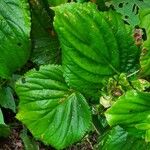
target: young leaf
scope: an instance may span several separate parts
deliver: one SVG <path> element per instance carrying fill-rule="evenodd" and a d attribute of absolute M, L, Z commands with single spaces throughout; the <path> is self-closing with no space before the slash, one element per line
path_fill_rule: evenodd
<path fill-rule="evenodd" d="M 0 110 L 0 137 L 8 137 L 10 133 L 10 129 L 9 128 L 4 122 L 3 114 L 2 113 L 1 108 Z"/>
<path fill-rule="evenodd" d="M 99 149 L 102 150 L 121 150 L 119 149 L 128 150 L 146 150 L 150 149 L 150 144 L 145 142 L 143 139 L 137 138 L 130 135 L 122 128 L 118 126 L 115 127 L 111 129 L 112 130 L 106 132 L 103 136 L 100 137 L 100 141 L 98 145 Z"/>
<path fill-rule="evenodd" d="M 31 34 L 33 46 L 33 50 L 31 54 L 31 60 L 38 65 L 41 65 L 53 63 L 54 64 L 59 62 L 60 48 L 58 39 L 54 31 L 52 24 L 52 13 L 50 17 L 50 15 L 45 7 L 44 1 L 38 0 L 35 1 L 31 0 L 30 1 L 31 6 L 32 10 L 31 12 L 32 18 L 32 25 Z"/>
<path fill-rule="evenodd" d="M 79 92 L 75 92 L 69 89 L 65 82 L 62 74 L 62 70 L 61 66 L 48 65 L 41 67 L 39 71 L 34 70 L 30 71 L 21 79 L 16 83 L 16 91 L 20 99 L 19 109 L 19 113 L 17 114 L 17 118 L 25 124 L 29 129 L 35 138 L 39 139 L 45 143 L 45 144 L 49 144 L 58 149 L 62 149 L 79 140 L 83 137 L 86 131 L 88 131 L 91 123 L 91 113 L 88 105 L 84 97 Z"/>
<path fill-rule="evenodd" d="M 115 74 L 119 74 L 120 72 L 124 72 L 128 73 L 134 71 L 135 67 L 139 62 L 139 52 L 137 48 L 134 44 L 133 38 L 129 35 L 129 31 L 125 26 L 120 16 L 114 12 L 110 16 L 100 12 L 96 9 L 96 5 L 91 3 L 82 3 L 84 4 L 76 3 L 69 3 L 54 8 L 55 14 L 54 25 L 59 37 L 61 43 L 62 49 L 62 58 L 64 70 L 64 75 L 67 83 L 71 86 L 81 91 L 88 93 L 97 93 L 98 89 L 100 89 L 104 81 Z"/>
<path fill-rule="evenodd" d="M 27 0 L 1 0 L 0 3 L 0 52 L 0 77 L 2 77 L 6 78 L 10 77 L 13 72 L 17 69 L 24 65 L 27 60 L 29 56 L 30 48 L 30 42 L 29 38 L 30 34 L 30 19 L 29 6 Z"/>
<path fill-rule="evenodd" d="M 149 118 L 150 110 L 150 106 L 149 102 L 150 98 L 150 93 L 139 92 L 132 90 L 133 91 L 128 91 L 125 95 L 121 96 L 112 106 L 111 108 L 107 110 L 105 114 L 106 116 L 107 122 L 108 120 L 109 125 L 113 126 L 118 125 L 122 126 L 126 128 L 130 128 L 130 132 L 132 133 L 136 129 L 138 129 L 140 133 L 141 131 L 144 132 L 144 135 L 147 141 L 150 141 L 150 137 L 148 134 L 150 130 L 150 122 Z"/>

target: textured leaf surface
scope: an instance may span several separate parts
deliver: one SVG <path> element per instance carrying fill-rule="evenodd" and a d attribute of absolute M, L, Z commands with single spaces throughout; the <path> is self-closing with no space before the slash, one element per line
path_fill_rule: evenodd
<path fill-rule="evenodd" d="M 30 42 L 29 38 L 30 34 L 30 19 L 29 8 L 27 0 L 0 0 L 0 49 L 0 76 L 5 78 L 11 76 L 12 73 L 17 69 L 24 65 L 29 55 L 30 47 Z"/>
<path fill-rule="evenodd" d="M 146 9 L 145 9 L 141 11 L 140 12 L 140 21 L 141 21 L 140 25 L 143 29 L 144 27 L 146 31 L 147 40 L 145 41 L 144 42 L 144 48 L 146 48 L 150 49 L 150 8 Z"/>
<path fill-rule="evenodd" d="M 129 132 L 127 132 L 120 127 L 119 126 L 115 126 L 117 127 L 111 128 L 113 129 L 107 132 L 100 138 L 99 147 L 100 150 L 121 150 L 119 149 L 126 150 L 146 150 L 150 149 L 150 144 L 145 142 L 143 139 L 140 139 L 132 136 L 127 133 Z"/>
<path fill-rule="evenodd" d="M 141 57 L 141 61 L 142 75 L 146 76 L 149 75 L 150 75 L 150 7 L 149 9 L 145 9 L 140 12 L 140 15 L 141 27 L 145 29 L 147 38 L 145 42 L 144 40 L 143 47 L 143 51 L 146 53 Z"/>
<path fill-rule="evenodd" d="M 135 129 L 141 130 L 144 134 L 145 137 L 147 141 L 150 141 L 150 135 L 149 137 L 150 127 L 150 122 L 149 118 L 150 112 L 150 107 L 149 103 L 150 99 L 150 93 L 137 92 L 133 90 L 128 92 L 124 95 L 119 98 L 110 109 L 107 110 L 105 114 L 108 122 L 111 126 L 120 125 L 124 127 L 131 128 L 130 132 L 131 130 L 131 133 L 133 128 L 133 133 Z"/>
<path fill-rule="evenodd" d="M 96 9 L 96 5 L 89 3 L 80 4 L 78 3 L 68 3 L 54 8 L 56 15 L 54 21 L 54 25 L 59 37 L 63 51 L 62 52 L 63 57 L 62 58 L 64 70 L 64 75 L 67 82 L 71 86 L 87 93 L 93 92 L 97 93 L 97 89 L 100 89 L 103 82 L 111 76 L 120 72 L 132 72 L 134 67 L 138 62 L 139 54 L 138 50 L 134 44 L 133 38 L 129 34 L 129 30 L 125 26 L 119 15 L 113 12 L 110 16 L 110 14 L 101 13 Z"/>
<path fill-rule="evenodd" d="M 39 65 L 47 64 L 54 63 L 52 64 L 58 63 L 59 59 L 60 52 L 59 48 L 60 49 L 59 43 L 56 35 L 54 32 L 52 24 L 52 13 L 51 15 L 49 14 L 47 9 L 46 8 L 44 1 L 38 0 L 30 0 L 31 7 L 32 9 L 31 13 L 32 17 L 32 27 L 31 34 L 33 46 L 33 51 L 31 55 L 31 60 L 35 63 Z"/>
<path fill-rule="evenodd" d="M 23 122 L 29 129 L 36 138 L 42 140 L 44 143 L 49 144 L 58 149 L 61 149 L 81 139 L 85 133 L 85 132 L 89 130 L 90 125 L 91 121 L 91 116 L 88 104 L 87 104 L 85 99 L 80 93 L 69 90 L 65 82 L 62 74 L 62 70 L 60 66 L 48 65 L 50 66 L 45 66 L 41 67 L 39 71 L 33 70 L 27 73 L 23 79 L 18 81 L 16 86 L 16 90 L 20 98 L 19 111 L 17 118 Z"/>
<path fill-rule="evenodd" d="M 0 137 L 5 137 L 9 136 L 10 132 L 10 130 L 8 126 L 4 123 L 4 120 L 3 115 L 1 109 L 0 110 Z"/>

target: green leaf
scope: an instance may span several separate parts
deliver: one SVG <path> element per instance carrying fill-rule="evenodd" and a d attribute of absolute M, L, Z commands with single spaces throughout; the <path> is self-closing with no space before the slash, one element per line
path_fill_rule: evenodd
<path fill-rule="evenodd" d="M 75 0 L 80 3 L 81 3 L 89 1 L 90 0 Z"/>
<path fill-rule="evenodd" d="M 144 41 L 143 47 L 149 49 L 150 49 L 150 8 L 146 9 L 145 9 L 141 11 L 140 12 L 140 26 L 146 30 L 146 34 L 147 38 L 146 41 Z"/>
<path fill-rule="evenodd" d="M 35 63 L 39 65 L 48 64 L 54 64 L 59 62 L 60 48 L 58 39 L 54 31 L 52 24 L 52 13 L 50 17 L 50 15 L 46 7 L 45 6 L 44 1 L 38 0 L 35 1 L 31 0 L 30 1 L 31 6 L 32 10 L 31 12 L 32 18 L 32 27 L 31 34 L 33 46 L 33 50 L 31 56 L 31 60 Z"/>
<path fill-rule="evenodd" d="M 115 74 L 120 74 L 120 72 L 124 72 L 128 73 L 133 71 L 139 62 L 139 51 L 135 45 L 130 33 L 129 26 L 127 29 L 121 18 L 118 14 L 114 12 L 107 13 L 101 13 L 96 9 L 96 5 L 91 3 L 82 3 L 84 4 L 76 3 L 69 3 L 54 8 L 55 14 L 54 25 L 59 37 L 61 43 L 62 51 L 62 58 L 64 70 L 64 75 L 67 83 L 72 87 L 79 90 L 84 92 L 90 94 L 94 93 L 94 95 L 98 93 L 98 89 L 100 89 L 107 79 Z"/>
<path fill-rule="evenodd" d="M 101 135 L 100 141 L 98 145 L 99 149 L 102 150 L 121 150 L 119 149 L 128 150 L 146 150 L 150 149 L 150 144 L 145 142 L 143 139 L 137 138 L 130 135 L 122 128 L 118 126 L 115 127 L 108 131 L 102 136 Z"/>
<path fill-rule="evenodd" d="M 48 0 L 48 1 L 50 5 L 51 6 L 55 6 L 66 3 L 68 0 Z"/>
<path fill-rule="evenodd" d="M 138 25 L 140 23 L 138 14 L 138 10 L 141 9 L 150 7 L 150 5 L 148 1 L 146 0 L 141 0 L 143 1 L 139 0 L 111 0 L 112 4 L 118 13 L 122 14 L 124 20 L 126 21 L 133 26 Z"/>
<path fill-rule="evenodd" d="M 130 132 L 134 134 L 135 130 L 135 129 L 140 132 L 143 132 L 144 135 L 146 140 L 149 141 L 150 141 L 150 137 L 147 137 L 147 133 L 149 133 L 150 129 L 150 121 L 149 117 L 150 113 L 150 107 L 149 103 L 150 97 L 150 93 L 138 92 L 134 90 L 130 91 L 128 91 L 125 95 L 121 96 L 112 106 L 111 108 L 106 111 L 105 115 L 108 122 L 111 126 L 119 125 L 130 129 Z"/>
<path fill-rule="evenodd" d="M 0 137 L 8 137 L 10 133 L 10 129 L 9 128 L 4 122 L 3 114 L 2 113 L 1 108 L 0 110 Z"/>
<path fill-rule="evenodd" d="M 0 3 L 0 52 L 0 76 L 6 78 L 11 77 L 12 73 L 25 64 L 29 56 L 30 48 L 30 42 L 29 38 L 30 36 L 30 19 L 29 6 L 27 0 L 1 0 Z"/>
<path fill-rule="evenodd" d="M 140 26 L 145 29 L 147 38 L 145 42 L 144 40 L 143 47 L 143 56 L 141 58 L 141 65 L 142 71 L 141 69 L 141 74 L 144 76 L 150 75 L 150 68 L 149 70 L 150 66 L 150 9 L 145 9 L 141 11 L 140 14 L 140 22 L 141 20 Z"/>
<path fill-rule="evenodd" d="M 25 150 L 39 150 L 39 145 L 33 140 L 35 139 L 31 139 L 31 137 L 27 135 L 27 130 L 25 129 L 23 129 L 21 134 L 20 135 L 21 138 L 24 144 L 24 146 Z"/>
<path fill-rule="evenodd" d="M 149 76 L 150 74 L 150 49 L 148 49 L 145 55 L 141 57 L 141 75 L 144 76 Z"/>
<path fill-rule="evenodd" d="M 39 71 L 34 70 L 30 71 L 21 79 L 16 83 L 16 91 L 20 99 L 19 109 L 19 113 L 17 114 L 17 118 L 25 124 L 29 129 L 35 138 L 39 139 L 46 144 L 50 144 L 57 149 L 62 149 L 79 140 L 83 137 L 86 131 L 88 131 L 91 123 L 91 113 L 88 105 L 84 97 L 78 92 L 74 92 L 73 90 L 69 89 L 65 82 L 62 74 L 62 70 L 61 66 L 49 65 L 47 66 L 42 66 Z"/>
<path fill-rule="evenodd" d="M 98 6 L 99 10 L 103 11 L 106 10 L 106 3 L 105 5 L 106 0 L 95 0 L 95 2 Z"/>
<path fill-rule="evenodd" d="M 16 107 L 13 95 L 12 90 L 10 87 L 2 87 L 4 88 L 0 88 L 0 104 L 2 107 L 11 109 L 15 114 L 16 111 Z"/>

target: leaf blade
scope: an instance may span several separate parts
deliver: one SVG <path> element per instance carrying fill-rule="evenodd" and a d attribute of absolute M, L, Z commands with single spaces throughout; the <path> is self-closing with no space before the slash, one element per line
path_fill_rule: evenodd
<path fill-rule="evenodd" d="M 1 22 L 0 29 L 0 42 L 2 43 L 0 46 L 0 76 L 4 78 L 7 78 L 11 76 L 13 72 L 25 64 L 29 56 L 30 50 L 30 39 L 29 41 L 30 33 L 30 19 L 29 6 L 27 0 L 23 0 L 19 1 L 20 0 L 14 0 L 10 1 L 3 0 L 0 4 L 0 18 Z M 13 59 L 13 64 L 12 62 Z"/>
<path fill-rule="evenodd" d="M 106 111 L 105 115 L 108 122 L 111 126 L 119 125 L 125 128 L 130 128 L 129 133 L 130 131 L 133 135 L 135 131 L 136 129 L 139 133 L 140 132 L 142 131 L 144 136 L 146 137 L 146 135 L 149 130 L 150 129 L 146 127 L 148 126 L 149 128 L 149 108 L 150 106 L 148 102 L 149 102 L 150 95 L 149 93 L 139 92 L 132 90 L 133 91 L 128 91 L 125 95 L 121 96 L 118 101 L 115 102 L 111 108 Z"/>
<path fill-rule="evenodd" d="M 91 93 L 92 96 L 96 94 L 109 77 L 111 77 L 115 74 L 119 74 L 120 72 L 124 72 L 128 73 L 133 71 L 133 65 L 134 63 L 138 64 L 139 52 L 134 44 L 133 38 L 127 31 L 123 22 L 118 14 L 114 13 L 110 16 L 104 13 L 100 13 L 96 8 L 96 5 L 89 3 L 80 4 L 78 3 L 71 3 L 69 4 L 65 4 L 54 8 L 55 12 L 54 26 L 58 34 L 62 49 L 62 59 L 64 71 L 64 75 L 67 83 L 70 86 L 87 94 Z M 124 40 L 129 37 L 127 45 Z M 122 29 L 126 29 L 123 33 L 119 30 L 124 30 Z M 123 39 L 120 43 L 117 41 Z M 120 28 L 120 24 L 122 25 L 121 29 Z M 113 24 L 113 28 L 111 27 Z M 116 18 L 116 20 L 113 19 Z"/>
<path fill-rule="evenodd" d="M 17 113 L 17 118 L 23 122 L 29 129 L 34 136 L 38 139 L 42 140 L 45 144 L 49 144 L 58 149 L 64 148 L 71 144 L 80 140 L 89 129 L 91 121 L 91 116 L 88 104 L 86 102 L 85 98 L 79 93 L 68 89 L 68 87 L 64 81 L 62 74 L 62 70 L 61 66 L 48 65 L 41 67 L 39 71 L 34 70 L 29 72 L 25 75 L 25 84 L 20 79 L 16 86 L 16 90 L 20 98 L 20 104 L 19 106 L 20 110 L 18 114 Z"/>
<path fill-rule="evenodd" d="M 133 150 L 137 149 L 146 150 L 150 148 L 150 144 L 145 142 L 143 139 L 138 138 L 134 137 L 120 127 L 118 126 L 117 126 L 113 128 L 106 133 L 100 138 L 99 147 L 100 149 L 105 150 L 105 149 L 110 150 L 117 150 L 121 149 L 126 150 Z"/>

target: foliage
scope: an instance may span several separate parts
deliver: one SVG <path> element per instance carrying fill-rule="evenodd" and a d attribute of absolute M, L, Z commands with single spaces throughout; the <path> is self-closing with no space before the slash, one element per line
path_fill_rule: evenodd
<path fill-rule="evenodd" d="M 49 5 L 51 6 L 55 6 L 66 3 L 68 0 L 48 0 Z"/>
<path fill-rule="evenodd" d="M 12 73 L 25 64 L 29 56 L 30 50 L 30 42 L 29 38 L 30 34 L 30 28 L 31 24 L 30 19 L 29 5 L 26 0 L 8 0 L 10 1 L 5 0 L 1 0 L 0 5 L 0 43 L 1 41 L 0 50 L 0 77 L 6 78 L 10 77 Z"/>
<path fill-rule="evenodd" d="M 125 20 L 130 24 L 134 26 L 139 24 L 139 20 L 138 13 L 139 9 L 149 8 L 150 6 L 149 0 L 131 0 L 133 1 L 129 0 L 111 0 L 112 5 L 113 5 L 117 12 L 121 13 L 124 20 Z"/>
<path fill-rule="evenodd" d="M 143 46 L 141 60 L 142 71 L 141 71 L 143 76 L 145 76 L 150 75 L 150 68 L 149 70 L 150 62 L 150 41 L 149 43 L 150 39 L 150 22 L 147 20 L 150 20 L 150 9 L 145 9 L 140 12 L 140 17 L 141 23 L 140 21 L 140 26 L 145 29 L 147 37 L 146 36 L 147 40 L 143 42 Z"/>
<path fill-rule="evenodd" d="M 91 118 L 90 109 L 83 95 L 68 88 L 63 78 L 62 67 L 60 66 L 48 65 L 50 66 L 45 66 L 41 67 L 39 71 L 33 70 L 27 73 L 24 78 L 24 82 L 21 80 L 17 81 L 16 90 L 18 94 L 21 101 L 19 106 L 20 110 L 18 114 L 17 113 L 17 118 L 23 122 L 29 129 L 36 138 L 42 140 L 47 144 L 51 144 L 58 149 L 61 149 L 77 141 L 82 138 L 82 137 L 89 128 L 90 126 Z"/>
<path fill-rule="evenodd" d="M 2 107 L 11 109 L 13 112 L 16 112 L 16 107 L 13 95 L 12 90 L 10 87 L 2 87 L 4 88 L 0 89 L 0 104 Z"/>
<path fill-rule="evenodd" d="M 99 13 L 95 6 L 90 3 L 80 4 L 73 3 L 55 8 L 56 16 L 55 15 L 54 25 L 59 37 L 61 43 L 62 51 L 62 62 L 64 70 L 64 75 L 67 83 L 72 87 L 78 90 L 88 93 L 98 93 L 98 91 L 109 77 L 110 77 L 121 72 L 130 73 L 135 71 L 138 63 L 139 55 L 139 49 L 135 46 L 133 38 L 130 34 L 130 29 L 124 25 L 119 15 L 114 12 L 111 12 L 108 14 Z M 128 38 L 128 43 L 124 40 Z M 118 34 L 114 33 L 118 32 Z"/>
<path fill-rule="evenodd" d="M 32 49 L 31 60 L 38 65 L 40 65 L 52 63 L 58 63 L 59 61 L 59 52 L 60 54 L 58 40 L 56 35 L 52 26 L 52 13 L 51 15 L 49 14 L 44 6 L 45 5 L 43 1 L 38 1 L 40 2 L 34 1 L 30 1 L 32 21 L 32 27 L 31 34 L 33 46 Z"/>
<path fill-rule="evenodd" d="M 32 140 L 30 136 L 28 136 L 27 131 L 26 129 L 23 129 L 21 134 L 20 135 L 21 138 L 24 144 L 24 149 L 27 150 L 39 150 L 39 146 L 37 144 L 34 140 L 33 138 Z"/>
<path fill-rule="evenodd" d="M 40 140 L 46 145 L 54 147 L 56 149 L 64 149 L 75 143 L 79 142 L 85 139 L 90 143 L 91 149 L 114 150 L 124 149 L 125 150 L 146 150 L 150 149 L 150 113 L 149 109 L 150 91 L 150 21 L 150 9 L 148 0 L 136 0 L 132 1 L 126 0 L 90 0 L 79 0 L 72 2 L 65 0 L 62 1 L 58 0 L 28 0 L 0 0 L 0 42 L 1 40 L 0 50 L 0 137 L 7 138 L 11 132 L 11 128 L 5 123 L 9 116 L 5 114 L 7 110 L 14 114 L 17 112 L 16 117 L 25 126 L 21 134 L 21 138 L 24 144 L 25 149 L 40 149 L 38 143 L 34 140 Z M 89 136 L 93 131 L 98 137 L 97 144 L 92 145 L 89 140 Z M 33 137 L 29 133 L 30 131 Z"/>
<path fill-rule="evenodd" d="M 1 109 L 0 110 L 0 137 L 6 137 L 10 134 L 10 130 L 8 126 L 4 123 L 4 120 L 3 115 Z"/>
<path fill-rule="evenodd" d="M 144 150 L 148 150 L 150 148 L 150 144 L 148 143 L 145 144 L 145 141 L 138 138 L 136 138 L 131 135 L 122 128 L 118 126 L 115 127 L 105 133 L 100 139 L 100 143 L 99 143 L 97 148 L 98 148 L 102 150 L 117 150 L 121 149 L 126 150 L 140 150 L 142 148 Z"/>
<path fill-rule="evenodd" d="M 149 131 L 150 133 L 149 128 L 150 124 L 149 123 L 149 108 L 150 106 L 148 105 L 149 103 L 150 93 L 143 92 L 139 92 L 132 90 L 134 91 L 130 91 L 126 92 L 126 94 L 122 96 L 114 103 L 112 107 L 107 110 L 105 114 L 108 122 L 111 126 L 118 125 L 122 126 L 126 128 L 130 128 L 130 131 L 128 132 L 135 132 L 135 129 L 138 129 L 137 131 L 136 135 L 137 134 L 139 129 L 140 134 L 142 129 L 143 138 L 144 136 L 147 142 L 148 141 L 150 140 Z M 136 128 L 134 129 L 132 131 L 132 128 Z"/>

